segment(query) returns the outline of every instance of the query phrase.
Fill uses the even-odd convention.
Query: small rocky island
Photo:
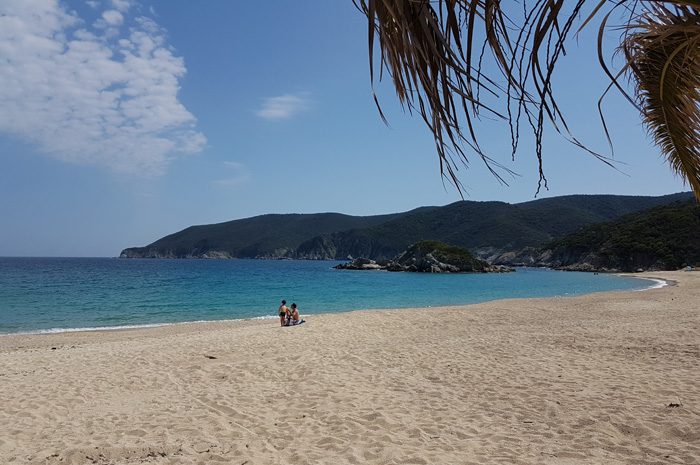
[[[407,250],[390,260],[372,260],[364,258],[358,258],[344,264],[339,264],[333,268],[338,269],[361,270],[377,270],[434,273],[493,273],[512,272],[516,270],[504,266],[492,265],[486,261],[475,257],[465,248],[452,246],[436,241],[422,241],[410,246]]]

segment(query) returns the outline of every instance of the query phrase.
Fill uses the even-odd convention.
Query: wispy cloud
[[[246,169],[246,165],[243,165],[245,164],[239,162],[225,161],[223,164],[225,168],[235,170],[241,170]]]
[[[249,178],[249,172],[247,166],[238,162],[227,161],[222,163],[225,170],[230,173],[229,177],[222,179],[212,181],[212,185],[219,187],[228,187],[237,186],[248,182]]]
[[[307,109],[310,102],[307,94],[299,94],[293,95],[288,94],[278,97],[271,97],[266,99],[261,109],[256,114],[265,119],[272,120],[287,119]]]
[[[146,17],[129,18],[128,13],[134,1],[114,0],[94,25],[88,25],[73,12],[68,11],[56,0],[1,0],[0,5],[0,92],[0,131],[17,135],[34,142],[45,152],[65,162],[106,166],[114,171],[150,175],[161,175],[173,154],[200,152],[207,140],[195,127],[196,119],[178,100],[179,80],[186,72],[183,59],[173,55],[165,40],[165,32],[152,20]]]

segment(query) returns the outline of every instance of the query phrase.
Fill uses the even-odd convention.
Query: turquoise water
[[[468,304],[506,298],[569,296],[612,290],[644,289],[654,285],[653,281],[609,275],[520,268],[516,273],[498,274],[428,274],[341,270],[332,269],[338,262],[312,261],[115,259],[111,258],[0,258],[0,334],[30,332],[55,332],[80,329],[117,328],[184,322],[274,317],[281,300],[297,303],[302,315],[343,312],[352,310],[420,307]]]

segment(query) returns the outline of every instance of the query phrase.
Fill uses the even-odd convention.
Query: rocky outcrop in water
[[[372,260],[365,258],[357,258],[345,264],[336,265],[335,269],[364,270],[378,270],[431,273],[466,273],[513,272],[512,268],[491,264],[484,260],[474,257],[467,249],[451,246],[435,241],[423,241],[412,245],[404,252],[398,255],[393,260],[379,261]]]

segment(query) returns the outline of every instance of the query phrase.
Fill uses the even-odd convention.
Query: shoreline
[[[463,306],[384,310],[362,310],[339,314],[310,315],[305,325],[282,328],[272,320],[242,320],[175,325],[138,330],[24,335],[0,337],[0,431],[0,463],[59,465],[96,463],[103,465],[221,463],[276,464],[443,463],[540,465],[658,463],[700,463],[700,272],[661,272],[648,275],[677,283],[645,291],[613,291],[570,297],[507,299]]]
[[[224,323],[259,320],[264,321],[278,319],[277,315],[272,315],[241,318],[213,320],[181,321],[176,322],[148,323],[141,324],[93,327],[53,328],[47,329],[22,331],[10,333],[0,333],[0,338],[12,336],[42,336],[69,333],[96,332],[125,331],[132,331],[188,324],[215,323]],[[647,280],[658,283],[645,288],[634,290],[638,292],[676,285],[674,281],[652,276],[640,276],[640,274],[653,274],[654,272],[632,273],[614,273],[614,275]],[[616,290],[614,291],[595,291],[588,294],[582,294],[574,296],[555,296],[546,298],[567,298],[603,292],[628,292],[624,290]],[[330,314],[343,314],[358,311],[376,311],[391,310],[393,308],[378,308],[374,309],[361,309]],[[440,306],[429,306],[424,308],[433,308],[452,307],[457,305],[438,305]],[[325,313],[316,313],[318,314],[300,315],[305,318],[323,315]],[[456,306],[477,305],[481,303],[486,303],[490,301],[462,304]],[[393,310],[399,309],[405,310],[419,307],[400,307]],[[513,298],[495,299],[494,301],[512,299]]]

